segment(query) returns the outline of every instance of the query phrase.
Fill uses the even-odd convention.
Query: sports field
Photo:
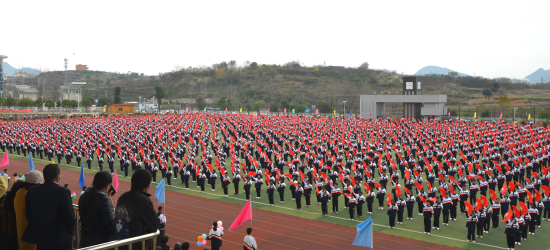
[[[269,206],[266,192],[262,189],[262,199],[252,199],[254,221],[245,224],[235,231],[226,233],[224,240],[225,247],[240,243],[245,228],[251,224],[256,229],[255,234],[262,249],[311,249],[353,249],[352,243],[356,233],[355,226],[365,218],[358,218],[354,221],[350,221],[348,211],[344,207],[344,201],[340,198],[340,214],[332,213],[327,217],[321,215],[321,207],[312,200],[311,208],[303,207],[301,211],[295,211],[296,203],[290,199],[290,190],[285,196],[285,204],[276,202],[275,206]],[[233,196],[232,184],[229,188],[230,197],[224,197],[221,188],[213,191],[207,186],[205,193],[201,193],[194,182],[190,184],[190,190],[185,190],[178,178],[166,189],[174,192],[167,192],[167,233],[172,239],[196,242],[196,237],[208,231],[212,221],[223,220],[225,228],[229,226],[245,204],[244,192]],[[431,235],[424,235],[422,218],[415,213],[415,218],[411,221],[405,219],[402,225],[396,225],[398,227],[390,230],[386,210],[378,210],[376,201],[373,212],[374,230],[374,246],[378,249],[404,249],[402,247],[447,249],[445,246],[467,249],[506,249],[503,223],[498,230],[493,229],[481,239],[477,238],[475,244],[466,241],[466,219],[464,215],[459,215],[456,221],[451,221],[449,226],[441,226],[440,231],[432,230]],[[532,235],[516,249],[547,249],[550,244],[543,237],[548,234],[548,221],[543,221],[541,228],[537,228],[536,235]],[[62,162],[59,167],[73,171],[62,173],[62,183],[69,183],[72,191],[77,191],[77,200],[79,195],[78,178],[80,169],[74,161],[70,166]],[[12,162],[9,167],[12,175],[16,170],[28,172],[28,159],[15,155],[11,155]],[[99,170],[94,158],[92,170],[85,169],[87,183],[91,183],[92,175]],[[121,191],[125,190],[130,179],[119,175],[121,183]],[[47,164],[47,160],[34,159],[35,164]],[[255,194],[253,188],[251,197]],[[116,162],[115,169],[119,168]]]

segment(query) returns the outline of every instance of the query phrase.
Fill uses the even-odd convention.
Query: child
[[[443,225],[444,225],[448,226],[449,218],[449,213],[453,204],[452,199],[447,196],[445,197],[444,197],[442,201],[443,211]]]
[[[395,205],[395,200],[392,200],[390,205],[388,206],[388,210],[387,214],[389,217],[389,222],[390,228],[395,228],[395,220],[398,208],[396,204]]]
[[[357,213],[359,218],[361,218],[363,213],[362,206],[365,202],[366,200],[364,196],[362,195],[362,191],[359,191],[357,197]]]
[[[348,207],[350,216],[350,220],[354,220],[355,209],[357,202],[356,198],[354,193],[353,193],[349,196],[348,203]]]
[[[471,215],[467,215],[467,220],[466,227],[468,228],[467,237],[468,241],[471,242],[475,243],[475,229],[477,221],[477,217],[476,217],[474,212],[469,211]]]
[[[370,189],[367,194],[366,200],[367,204],[368,212],[370,214],[372,214],[373,209],[373,205],[374,199],[376,195],[373,191],[374,190]]]
[[[301,210],[301,198],[304,192],[303,187],[302,189],[301,185],[298,185],[296,188],[295,192],[296,210]]]
[[[273,195],[274,195],[275,186],[272,181],[267,186],[267,190],[268,198],[270,206],[274,206],[274,199]],[[224,188],[224,193],[225,191],[228,188]],[[227,195],[226,196],[227,198]]]
[[[433,210],[432,206],[431,201],[426,201],[426,205],[425,203],[423,209],[424,222],[425,234],[430,234],[431,230],[431,221],[433,214]]]
[[[434,217],[433,224],[433,228],[437,230],[439,230],[440,218],[442,208],[442,204],[439,201],[439,197],[436,197],[436,202],[432,205],[433,213],[433,219]]]
[[[221,179],[222,181],[222,188],[224,192],[224,197],[228,197],[228,187],[231,182],[231,181],[229,177],[227,172],[225,172]]]
[[[281,178],[281,180],[279,184],[278,185],[277,191],[278,191],[280,197],[280,201],[278,202],[283,203],[284,203],[284,193],[286,186],[285,181],[284,183],[284,178]]]
[[[157,241],[160,242],[161,237],[164,236],[165,236],[165,228],[166,218],[163,212],[164,212],[164,210],[162,206],[159,206],[157,216],[159,217],[160,223],[158,230],[160,231],[160,233],[158,237],[157,236]]]
[[[384,206],[384,204],[383,204],[385,199],[386,189],[382,187],[378,188],[377,196],[376,196],[379,201],[379,209],[382,210],[383,210]]]
[[[406,204],[406,202],[407,201],[403,200],[402,196],[399,196],[397,201],[396,204],[398,208],[397,214],[397,218],[398,224],[402,224],[403,220],[403,216]]]
[[[407,219],[410,220],[414,219],[413,218],[413,215],[414,205],[416,201],[414,196],[407,193],[406,196],[407,196],[406,201],[407,211],[408,215]]]

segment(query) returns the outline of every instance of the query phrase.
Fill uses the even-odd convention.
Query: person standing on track
[[[213,227],[210,231],[209,235],[206,239],[211,241],[211,249],[214,250],[219,250],[222,245],[222,240],[223,232],[222,230],[218,228],[218,226],[217,222],[213,222]]]
[[[244,237],[243,244],[243,249],[246,250],[257,250],[258,248],[254,237],[251,236],[252,230],[252,228],[250,227],[248,228],[247,229],[247,236]]]
[[[157,242],[160,242],[161,237],[166,235],[165,230],[166,216],[164,215],[164,211],[163,206],[159,206],[157,215],[159,219],[160,223],[158,229],[160,232],[159,236],[157,238]]]

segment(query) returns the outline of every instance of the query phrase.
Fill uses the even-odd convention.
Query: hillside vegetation
[[[166,93],[162,104],[171,104],[180,103],[191,108],[204,108],[203,99],[209,99],[207,106],[228,106],[228,110],[237,110],[241,107],[252,110],[256,106],[265,110],[268,106],[272,110],[286,108],[296,108],[300,111],[315,105],[323,107],[323,112],[330,112],[335,109],[340,112],[342,108],[342,101],[346,101],[346,111],[350,108],[356,113],[358,109],[359,95],[373,94],[374,91],[388,93],[402,92],[402,76],[393,71],[369,69],[367,62],[356,68],[348,68],[322,65],[307,67],[295,61],[280,65],[261,65],[254,62],[239,66],[233,61],[213,65],[208,67],[180,68],[155,76],[151,76],[130,72],[126,74],[90,71],[68,71],[68,81],[84,81],[88,83],[83,94],[85,98],[99,99],[104,98],[114,100],[114,88],[120,85],[122,101],[138,101],[139,97],[150,98],[155,95],[154,86],[161,85]],[[490,79],[481,77],[461,76],[452,72],[446,75],[431,75],[419,76],[422,82],[423,94],[448,94],[448,106],[468,106],[485,107],[499,105],[497,97],[504,96],[510,97],[511,102],[505,105],[537,106],[542,107],[550,106],[550,84],[525,84],[514,79],[502,78]],[[46,72],[39,76],[48,78],[48,86],[41,90],[48,99],[59,98],[55,91],[64,80],[64,72]],[[219,104],[218,99],[228,99],[228,105]]]

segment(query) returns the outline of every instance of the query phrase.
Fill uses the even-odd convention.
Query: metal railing
[[[126,239],[122,240],[108,242],[101,244],[88,247],[84,248],[80,248],[80,250],[98,250],[113,249],[118,250],[119,247],[124,246],[128,246],[128,250],[132,250],[132,244],[135,243],[142,242],[142,250],[146,250],[146,246],[145,242],[151,240],[151,247],[153,250],[156,244],[155,241],[158,236],[160,235],[160,231],[158,229],[156,232]]]

